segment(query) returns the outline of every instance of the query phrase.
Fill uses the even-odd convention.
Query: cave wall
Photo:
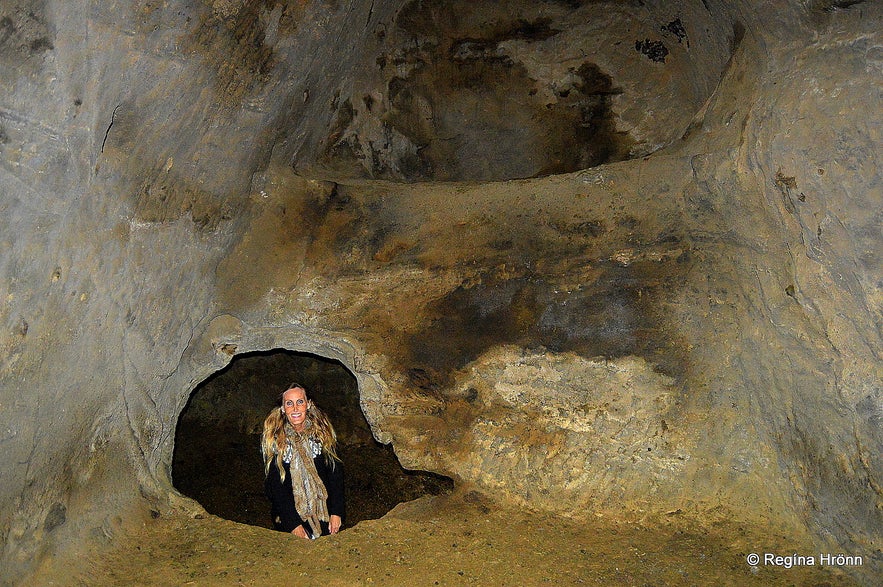
[[[106,5],[47,1],[6,2],[0,10],[0,155],[3,288],[0,439],[5,455],[0,488],[3,581],[15,582],[51,554],[75,553],[82,541],[109,542],[120,526],[169,509],[196,509],[172,490],[169,473],[176,420],[195,386],[240,352],[284,348],[340,360],[359,382],[362,406],[376,439],[393,444],[404,466],[440,472],[509,501],[573,516],[651,517],[673,512],[700,520],[737,517],[828,547],[868,552],[881,533],[881,226],[879,170],[880,7],[874,3],[625,3],[559,2],[506,4],[506,15],[466,11],[454,1],[425,10],[422,3],[124,2]],[[519,181],[431,183],[422,180],[501,180]],[[566,153],[567,165],[542,158]],[[591,153],[593,136],[608,154]]]

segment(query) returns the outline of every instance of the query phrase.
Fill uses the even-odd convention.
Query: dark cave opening
[[[197,501],[211,514],[241,523],[272,528],[268,502],[263,489],[264,477],[260,452],[260,434],[264,418],[276,404],[279,395],[291,381],[301,382],[307,387],[314,402],[328,414],[338,434],[338,452],[344,464],[347,511],[346,528],[363,520],[380,518],[398,504],[424,496],[447,493],[453,490],[453,480],[430,472],[404,470],[390,446],[376,442],[360,407],[358,385],[354,376],[341,363],[315,355],[277,349],[239,355],[225,368],[215,373],[195,388],[179,418],[175,438],[172,469],[173,485],[179,492]]]

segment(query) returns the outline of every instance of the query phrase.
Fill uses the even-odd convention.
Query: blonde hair
[[[286,441],[284,413],[282,409],[282,398],[288,390],[298,388],[304,390],[304,395],[308,400],[307,419],[309,435],[320,443],[325,454],[326,461],[333,469],[335,461],[341,461],[336,452],[337,438],[336,432],[326,414],[312,402],[308,398],[306,389],[302,384],[292,383],[280,395],[280,405],[272,409],[264,421],[261,443],[261,450],[264,461],[265,475],[269,474],[270,463],[275,459],[277,469],[283,482],[285,478],[285,470],[283,464],[283,455]]]

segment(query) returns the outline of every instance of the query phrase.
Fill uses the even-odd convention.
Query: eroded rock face
[[[645,484],[640,502],[653,500],[662,480],[680,476],[693,452],[679,437],[680,433],[671,434],[666,421],[679,396],[673,379],[653,371],[647,363],[633,357],[616,360],[588,360],[574,355],[530,352],[506,346],[482,357],[457,383],[465,404],[458,409],[472,419],[454,450],[441,456],[449,469],[529,508],[537,506],[579,517],[610,505],[623,506],[619,488],[631,484]]]
[[[238,353],[284,347],[341,361],[358,380],[361,404],[376,439],[393,444],[404,466],[437,471],[503,500],[571,515],[655,516],[677,511],[687,519],[736,518],[870,557],[881,526],[881,334],[879,125],[880,7],[873,3],[772,4],[558,2],[471,3],[214,2],[116,3],[113,11],[75,2],[23,1],[0,8],[0,65],[9,90],[0,96],[2,329],[0,440],[6,457],[0,490],[4,580],[17,581],[49,554],[75,554],[83,539],[101,543],[118,527],[170,509],[199,509],[173,492],[169,475],[176,421],[194,387]],[[397,183],[388,181],[537,178],[497,183]]]
[[[414,1],[403,4],[392,21],[377,23],[361,57],[361,66],[331,103],[335,112],[332,130],[318,142],[308,143],[296,154],[298,169],[311,174],[416,180],[498,180],[560,173],[645,155],[679,139],[716,84],[736,40],[729,21],[700,6],[679,5],[648,10],[639,3],[543,2],[508,1],[488,4],[456,0],[428,3]]]

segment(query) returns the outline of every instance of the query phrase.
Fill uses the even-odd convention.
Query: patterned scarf
[[[320,521],[329,522],[329,516],[327,506],[327,489],[318,474],[313,459],[321,453],[322,445],[310,437],[307,432],[297,433],[287,421],[284,427],[286,443],[282,459],[290,465],[293,497],[296,509],[301,518],[309,524],[314,538],[318,538],[321,534]]]

